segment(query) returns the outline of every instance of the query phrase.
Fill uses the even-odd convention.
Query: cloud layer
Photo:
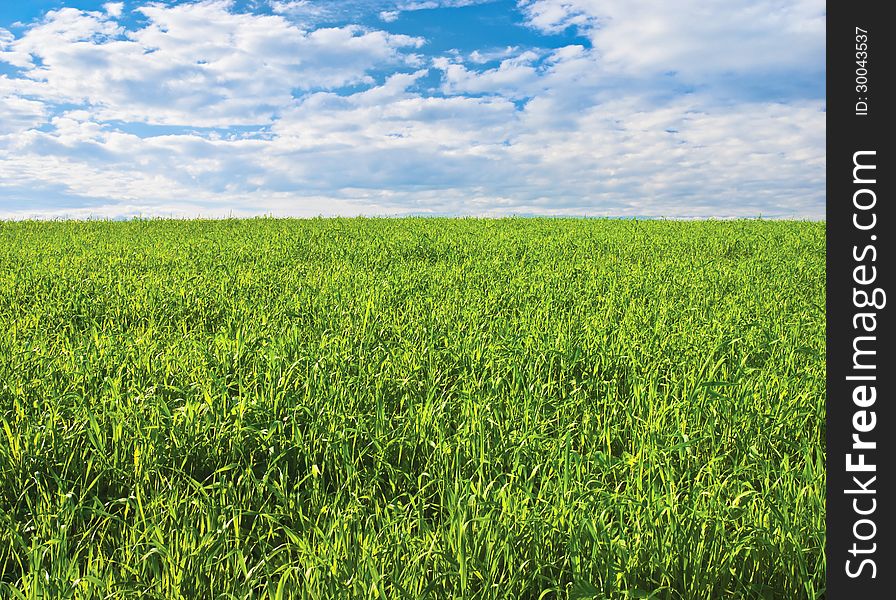
[[[329,5],[310,1],[272,3],[253,10],[226,0],[175,3],[107,3],[101,12],[66,8],[46,13],[26,26],[0,25],[0,139],[0,217],[74,217],[385,214],[553,214],[690,217],[756,216],[821,218],[824,213],[824,5],[820,2],[683,2],[670,9],[660,3],[584,0],[525,0],[511,7],[522,26],[545,34],[545,43],[536,47],[501,46],[499,30],[493,44],[472,52],[429,53],[430,32],[402,28],[402,16],[412,11],[441,10],[466,15],[482,2],[367,2],[355,7],[373,18],[317,27],[312,16]],[[574,43],[556,43],[559,33],[574,31]],[[781,36],[788,38],[788,53],[780,53]],[[463,20],[448,25],[463,35]]]

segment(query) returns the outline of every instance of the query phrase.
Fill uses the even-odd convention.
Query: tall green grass
[[[526,219],[262,220],[0,223],[0,598],[670,598],[818,598],[824,594],[824,223],[795,222],[658,222]]]

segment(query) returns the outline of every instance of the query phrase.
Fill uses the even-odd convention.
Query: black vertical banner
[[[892,209],[894,169],[891,112],[896,109],[892,92],[892,39],[896,34],[892,21],[884,16],[885,2],[844,2],[828,4],[827,21],[827,424],[827,599],[896,597],[896,534],[893,523],[896,500],[894,403],[896,399],[896,364],[893,360],[894,264],[892,246],[896,228]]]

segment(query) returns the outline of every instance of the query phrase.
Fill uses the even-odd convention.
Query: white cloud
[[[541,56],[536,52],[528,50],[502,60],[497,67],[483,71],[472,71],[460,64],[443,59],[434,61],[434,65],[444,72],[442,89],[447,94],[480,93],[498,93],[511,98],[530,96],[539,85],[540,71],[534,64]],[[481,55],[471,56],[472,62],[483,62]]]
[[[121,16],[124,6],[123,2],[109,2],[102,5],[107,14],[111,16],[116,18]]]
[[[690,76],[724,72],[743,73],[756,70],[777,71],[788,69],[819,71],[824,68],[825,30],[825,3],[821,0],[685,0],[677,2],[658,2],[643,0],[519,0],[519,4],[532,27],[545,32],[555,33],[574,26],[590,38],[606,67],[627,73],[649,75],[658,72],[673,71]]]
[[[571,128],[553,126],[562,100],[548,95],[532,99],[522,112],[502,97],[424,97],[408,89],[423,73],[394,75],[381,86],[345,97],[323,92],[312,94],[282,116],[267,139],[212,140],[195,133],[144,138],[112,130],[76,114],[53,119],[54,130],[19,136],[17,146],[0,165],[5,181],[37,181],[40,187],[64,181],[72,194],[107,200],[109,214],[140,204],[142,214],[162,214],[180,198],[194,198],[204,213],[333,214],[469,213],[490,215],[520,213],[669,216],[823,216],[824,149],[824,114],[817,102],[794,104],[756,103],[714,108],[711,98],[681,98],[657,108],[650,98],[625,95],[573,115]]]

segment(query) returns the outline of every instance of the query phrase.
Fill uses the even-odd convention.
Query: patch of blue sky
[[[10,78],[21,77],[22,69],[9,64],[2,61],[0,61],[0,77],[4,76],[4,75]]]
[[[410,91],[420,93],[426,95],[437,95],[441,92],[439,89],[442,82],[442,72],[434,68],[428,68],[426,74],[416,80],[409,88]]]
[[[561,33],[546,35],[526,26],[514,0],[497,0],[492,2],[453,7],[447,6],[425,9],[401,11],[392,22],[383,22],[378,14],[369,16],[363,24],[394,33],[423,37],[427,42],[421,50],[428,54],[444,54],[454,49],[464,54],[476,51],[483,53],[493,50],[501,50],[508,47],[529,48],[557,48],[575,44],[591,47],[588,38],[582,36],[572,27]]]
[[[67,6],[75,6],[79,8],[85,8],[89,5],[93,5],[100,10],[103,3],[98,1],[88,2],[65,0],[13,0],[0,2],[0,26],[12,30],[27,25],[40,17],[50,10],[54,10]]]
[[[11,0],[0,2],[0,26],[13,30],[29,25],[36,21],[40,21],[48,11],[58,10],[67,7],[85,11],[105,12],[104,5],[110,2],[110,0]],[[122,17],[126,18],[128,4],[134,4],[133,0],[125,3]]]

